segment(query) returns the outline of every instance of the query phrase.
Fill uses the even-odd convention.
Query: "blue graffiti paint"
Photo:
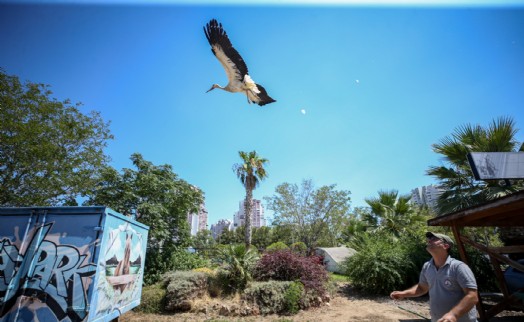
[[[96,264],[90,264],[81,266],[87,256],[80,254],[77,248],[67,245],[58,245],[45,239],[53,223],[49,223],[37,228],[24,255],[19,253],[9,240],[3,240],[0,256],[1,260],[0,267],[4,273],[0,277],[0,296],[3,296],[3,302],[7,304],[0,313],[0,317],[6,314],[15,303],[16,297],[22,294],[37,297],[45,302],[59,320],[67,316],[73,321],[82,321],[87,315],[87,304],[85,288],[81,278],[93,275],[96,271]]]
[[[18,258],[18,250],[15,245],[11,245],[11,241],[5,238],[2,242],[0,250],[0,297],[2,297],[7,290],[7,288],[13,276],[13,274]]]

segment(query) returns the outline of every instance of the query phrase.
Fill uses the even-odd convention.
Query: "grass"
[[[335,273],[329,273],[329,277],[330,281],[337,282],[347,282],[349,281],[348,276]]]

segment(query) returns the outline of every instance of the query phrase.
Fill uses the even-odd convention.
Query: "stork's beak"
[[[216,88],[213,86],[208,90],[207,89],[206,93],[210,92],[212,90]]]

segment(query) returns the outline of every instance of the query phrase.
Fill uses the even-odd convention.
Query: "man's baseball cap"
[[[454,244],[454,241],[448,236],[443,234],[430,232],[426,232],[426,238],[435,237],[443,241],[451,246],[455,245]]]

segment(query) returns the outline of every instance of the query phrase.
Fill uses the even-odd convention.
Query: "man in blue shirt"
[[[419,283],[408,289],[403,291],[394,291],[389,296],[394,299],[401,299],[421,296],[429,292],[430,302],[430,312],[432,322],[473,322],[477,321],[477,313],[475,305],[478,301],[477,286],[475,278],[470,268],[464,263],[449,256],[449,250],[454,244],[452,239],[448,236],[442,234],[426,232],[427,244],[426,250],[431,254],[432,259],[424,264],[419,279]]]

